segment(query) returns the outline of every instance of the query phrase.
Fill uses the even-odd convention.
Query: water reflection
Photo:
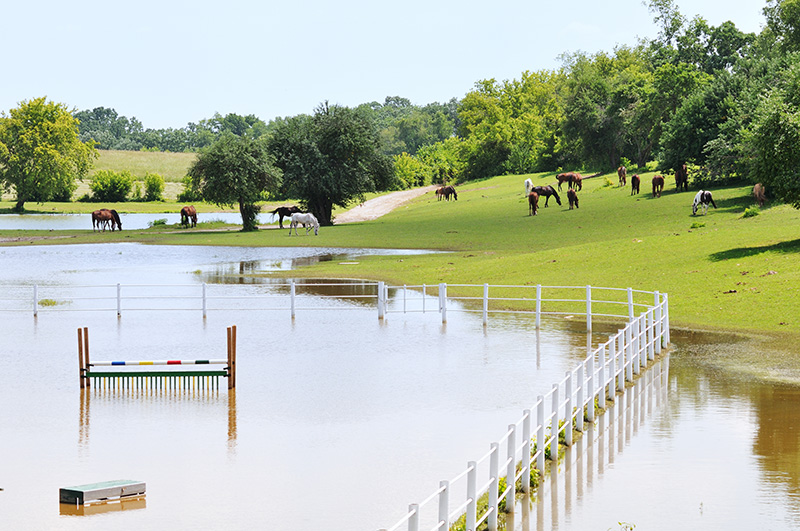
[[[62,516],[93,516],[103,514],[144,509],[146,508],[146,496],[132,496],[111,501],[77,505],[64,503],[59,503],[59,514]]]

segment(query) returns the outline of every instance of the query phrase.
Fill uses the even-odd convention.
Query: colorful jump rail
[[[236,326],[227,327],[227,359],[181,360],[126,361],[90,361],[88,328],[78,328],[78,348],[80,383],[81,388],[94,386],[113,389],[145,388],[150,389],[183,389],[206,390],[219,389],[219,378],[228,378],[228,389],[234,389],[236,381]],[[194,369],[136,370],[120,370],[120,368],[145,367],[157,366],[174,367],[202,366]],[[217,370],[205,368],[212,365],[224,365]],[[108,367],[114,370],[96,370],[95,367]]]

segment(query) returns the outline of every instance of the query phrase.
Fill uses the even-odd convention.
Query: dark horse
[[[675,170],[676,191],[688,191],[688,173],[687,166],[685,163]]]
[[[279,217],[279,227],[283,230],[282,220],[286,217],[291,217],[291,214],[296,213],[301,213],[299,207],[293,205],[288,207],[282,206],[277,208],[271,212],[274,216],[276,213]]]
[[[181,220],[181,226],[188,226],[191,218],[191,227],[196,227],[197,221],[197,214],[196,210],[194,206],[185,206],[180,210]]]
[[[93,231],[102,229],[104,232],[110,223],[111,232],[115,230],[115,226],[122,231],[122,227],[119,215],[115,210],[103,209],[93,211],[92,216]]]
[[[537,193],[540,197],[544,196],[546,199],[544,207],[548,207],[549,197],[553,195],[558,205],[562,205],[560,198],[555,189],[552,185],[547,185],[545,186],[541,186],[533,187],[531,190]]]
[[[574,189],[569,189],[567,193],[567,197],[569,202],[569,209],[573,209],[573,205],[575,208],[579,208],[579,201],[577,193]]]
[[[528,196],[529,208],[529,215],[536,215],[538,208],[538,202],[539,196],[536,191],[531,191]]]
[[[447,202],[448,201],[449,201],[451,196],[453,196],[454,200],[458,199],[456,190],[455,189],[452,185],[449,185],[442,188],[441,194]]]
[[[640,190],[640,178],[638,174],[634,174],[631,179],[631,195],[639,194]]]
[[[655,175],[652,180],[653,197],[660,197],[663,190],[664,184],[664,177],[661,175]]]

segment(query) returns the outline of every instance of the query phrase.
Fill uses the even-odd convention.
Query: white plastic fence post
[[[661,330],[662,330],[661,307],[661,301],[660,294],[657,290],[654,294],[655,314],[655,322],[656,320],[655,329],[655,350],[656,354],[660,354],[661,352],[662,335]]]
[[[537,283],[536,290],[536,307],[535,326],[537,330],[540,328],[541,314],[541,285]]]
[[[543,476],[545,467],[545,410],[544,397],[540,394],[537,399],[537,433],[536,437],[537,443],[537,449],[538,453],[536,461],[536,468],[540,477]]]
[[[529,408],[524,411],[523,426],[523,453],[521,461],[523,470],[522,483],[522,491],[527,494],[530,492],[531,454],[531,418],[532,412]]]
[[[441,283],[439,286],[440,298],[441,310],[442,320],[442,324],[447,322],[446,314],[447,310],[447,287],[446,283]]]
[[[559,402],[558,398],[559,392],[559,384],[553,384],[552,397],[551,439],[551,443],[550,447],[551,453],[551,460],[556,463],[558,462],[558,444],[559,422]]]
[[[204,282],[202,285],[202,291],[201,289],[202,297],[202,315],[204,319],[207,317],[207,284]]]
[[[633,320],[634,316],[633,295],[632,288],[627,288],[628,306],[628,318],[629,322]]]
[[[489,284],[485,282],[484,286],[483,295],[483,324],[484,326],[488,325],[488,317],[489,295]]]
[[[439,495],[439,509],[438,513],[439,517],[439,529],[445,531],[449,530],[450,525],[449,518],[449,481],[443,479],[440,483],[440,489],[442,489]]]
[[[626,332],[625,337],[625,346],[624,351],[626,352],[625,359],[625,365],[626,369],[625,374],[625,380],[629,382],[633,381],[633,366],[634,364],[632,344],[632,338],[634,323],[631,321],[625,329]]]
[[[667,294],[663,294],[664,302],[664,317],[665,321],[664,326],[664,348],[668,347],[670,341],[669,318],[669,305],[668,298]]]
[[[567,446],[572,446],[572,433],[574,424],[573,417],[574,419],[573,406],[573,371],[569,371],[566,373],[565,386],[565,442]]]
[[[577,394],[576,403],[577,410],[576,425],[576,429],[582,433],[584,429],[584,419],[585,413],[584,394],[586,383],[584,367],[585,362],[578,365],[576,382],[577,386],[576,390]]]
[[[595,422],[595,410],[594,406],[597,386],[595,381],[596,375],[596,361],[593,354],[589,359],[589,373],[587,376],[586,380],[588,388],[587,393],[588,403],[587,418],[590,423]],[[605,347],[603,346],[599,348],[599,352],[603,355]]]
[[[587,331],[592,332],[592,305],[591,290],[591,286],[587,285],[586,288],[586,321]]]
[[[290,306],[291,318],[295,320],[296,310],[296,284],[293,279],[290,284]],[[380,302],[378,302],[379,310],[379,319],[380,317]]]
[[[408,531],[419,531],[419,504],[409,504],[409,512],[411,515],[408,521]]]
[[[516,423],[509,425],[509,437],[507,443],[506,485],[508,490],[505,498],[506,502],[506,512],[513,512],[516,493],[516,483],[515,479],[516,471]]]
[[[487,519],[487,523],[488,531],[497,531],[498,499],[499,471],[499,444],[496,442],[491,443],[491,449],[489,467],[490,480],[488,496],[488,509],[490,512]]]
[[[468,462],[467,485],[467,492],[468,502],[466,510],[465,529],[468,531],[475,531],[477,519],[477,465],[475,461]]]
[[[377,301],[378,311],[378,316],[379,320],[384,319],[385,315],[385,301],[384,297],[385,293],[384,286],[384,282],[379,280],[377,289],[378,297]]]
[[[642,364],[640,343],[641,323],[641,316],[635,319],[633,323],[632,334],[633,361],[632,368],[634,375],[640,375],[640,368]]]
[[[34,317],[38,316],[38,285],[34,284],[33,287],[33,311]]]
[[[626,353],[625,342],[626,333],[624,329],[618,336],[617,355],[617,360],[616,364],[618,371],[617,390],[621,392],[624,391],[625,383]]]
[[[618,331],[617,336],[613,336],[609,344],[609,362],[608,387],[608,392],[607,397],[610,401],[614,399],[616,391],[616,373],[617,367],[616,363],[617,359],[616,350],[617,339],[619,335]],[[604,380],[604,387],[606,383]]]
[[[117,282],[116,289],[116,305],[117,315],[121,317],[121,285]]]

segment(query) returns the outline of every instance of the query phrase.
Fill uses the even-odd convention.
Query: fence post
[[[522,436],[524,441],[523,446],[522,466],[523,470],[522,485],[522,489],[524,493],[529,494],[530,492],[531,455],[531,417],[532,413],[530,409],[526,409],[524,412],[523,423],[523,432]]]
[[[535,326],[537,330],[540,328],[541,312],[541,285],[537,283],[536,290],[536,307]]]
[[[660,294],[657,290],[654,294],[655,314],[655,353],[660,355],[661,351],[662,334],[661,305]]]
[[[408,531],[419,531],[419,504],[409,504],[409,512],[411,515],[408,521]]]
[[[565,432],[565,442],[567,446],[572,446],[572,433],[574,424],[573,417],[574,419],[573,406],[573,371],[569,371],[566,373],[565,386],[565,424],[564,428]]]
[[[440,483],[440,489],[442,489],[439,495],[439,529],[446,531],[450,528],[449,515],[449,481],[443,479]]]
[[[488,325],[488,316],[489,294],[489,284],[485,282],[484,286],[483,299],[483,325],[486,326]]]
[[[407,287],[405,283],[403,286],[403,314],[407,313]]]
[[[385,302],[384,297],[385,293],[383,281],[379,281],[377,289],[377,296],[378,318],[379,320],[383,320],[385,316]]]
[[[290,283],[290,316],[293,321],[295,319],[296,311],[296,284],[293,279]],[[380,301],[379,304],[379,313],[380,311]],[[379,315],[380,318],[380,312]]]
[[[625,381],[633,381],[633,354],[632,345],[633,321],[625,328],[625,344],[623,349],[626,353],[625,358]]]
[[[594,355],[590,356],[589,369],[589,373],[586,379],[588,387],[587,395],[589,400],[587,414],[587,418],[590,423],[593,423],[595,419],[595,410],[594,405],[596,392],[595,391],[597,387],[595,382],[596,374],[596,363]],[[606,347],[602,346],[599,350],[599,352],[604,353]]]
[[[121,285],[117,282],[116,289],[116,299],[117,313],[118,317],[121,316]]]
[[[669,308],[668,295],[663,293],[664,301],[664,316],[665,320],[664,327],[664,348],[667,348],[670,342],[669,317]]]
[[[624,391],[625,383],[625,377],[626,357],[625,340],[626,334],[624,329],[618,336],[617,355],[617,365],[619,374],[617,381],[617,390],[621,392]]]
[[[422,284],[422,313],[424,314],[426,311],[426,284]]]
[[[591,286],[587,285],[586,288],[586,319],[587,331],[590,332],[592,331],[592,307],[591,290]]]
[[[38,285],[34,284],[33,287],[33,311],[34,317],[38,316]]]
[[[490,481],[488,495],[488,511],[490,511],[487,518],[487,523],[488,531],[497,531],[498,501],[499,469],[499,444],[495,442],[491,444],[491,448],[489,468]]]
[[[576,382],[577,386],[576,392],[577,392],[576,406],[578,409],[576,420],[576,429],[582,433],[584,430],[584,419],[585,413],[584,394],[586,382],[584,368],[585,360],[578,366]]]
[[[559,422],[559,414],[558,410],[559,402],[558,403],[559,388],[559,384],[553,384],[552,403],[551,434],[550,456],[552,462],[557,463],[558,461],[558,444]]]
[[[440,302],[442,318],[442,323],[446,323],[447,319],[446,317],[447,305],[447,287],[446,283],[440,283],[439,288]]]
[[[468,502],[466,510],[465,529],[468,531],[476,531],[477,513],[477,465],[475,461],[468,462],[467,485],[467,492]]]
[[[608,379],[609,381],[607,398],[610,400],[614,399],[616,392],[616,365],[617,357],[616,353],[617,351],[616,346],[619,333],[618,331],[617,336],[613,336],[609,344],[609,375]]]
[[[633,295],[632,288],[628,287],[630,288],[627,288],[628,308],[628,314],[629,322],[633,320],[634,314],[633,299]]]
[[[544,475],[545,463],[545,412],[544,397],[540,394],[537,398],[537,433],[536,437],[537,443],[537,449],[538,453],[536,463],[536,468],[540,477]]]
[[[207,284],[204,282],[202,285],[202,317],[205,319],[207,316]]]
[[[509,436],[507,446],[506,484],[508,491],[505,498],[506,504],[506,512],[510,513],[514,512],[514,508],[516,492],[516,483],[515,479],[516,471],[516,423],[509,425]]]

